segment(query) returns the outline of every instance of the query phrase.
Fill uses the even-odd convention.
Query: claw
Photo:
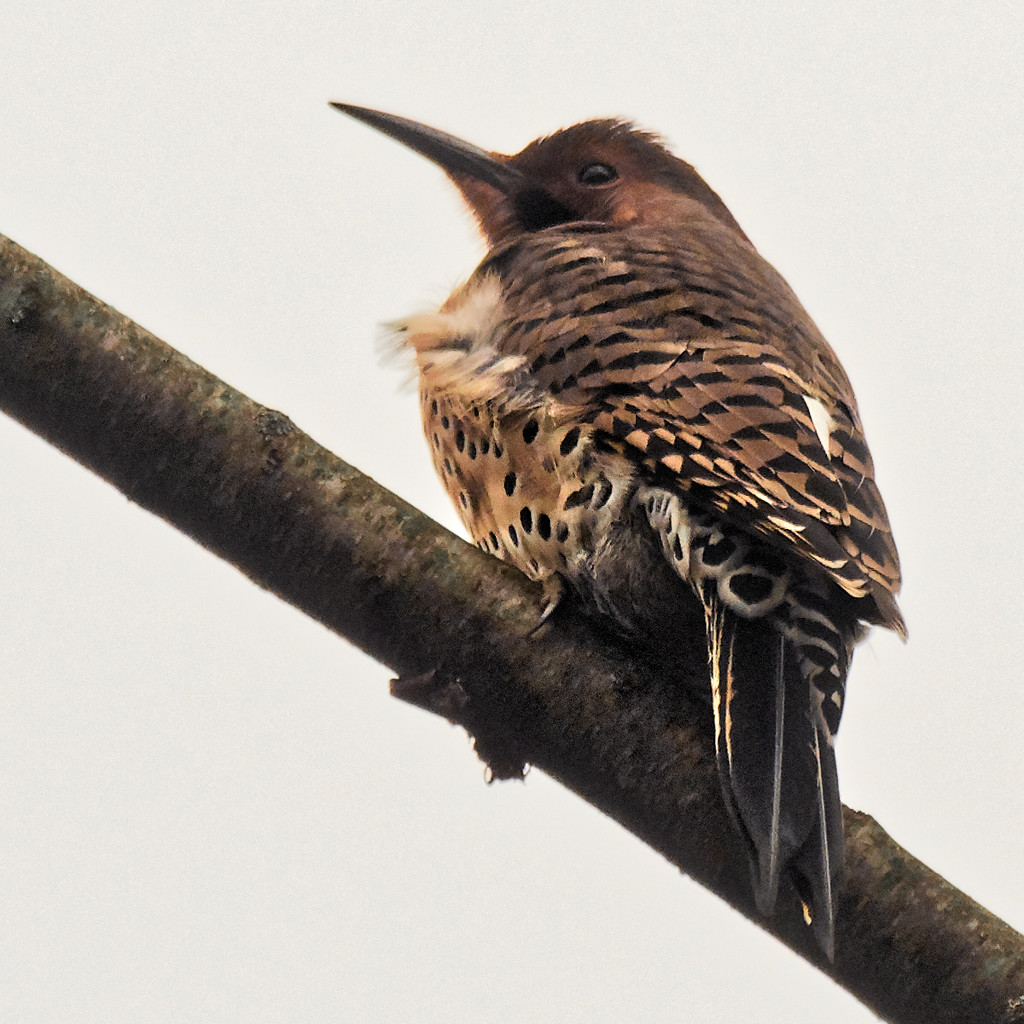
[[[529,634],[531,638],[539,633],[555,611],[565,596],[566,587],[561,575],[554,573],[541,579],[542,593],[542,601],[540,615],[538,621]]]

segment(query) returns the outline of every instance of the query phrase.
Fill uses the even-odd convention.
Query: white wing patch
[[[834,423],[832,418],[823,404],[817,399],[805,394],[803,398],[816,433],[827,457],[831,458],[830,451],[830,436]]]

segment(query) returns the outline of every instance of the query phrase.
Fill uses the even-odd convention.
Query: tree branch
[[[515,571],[464,543],[312,441],[280,413],[257,405],[0,235],[0,407],[147,508],[399,673],[395,694],[467,727],[496,776],[514,776],[525,762],[536,765],[629,829],[694,878],[792,947],[890,1022],[1024,1022],[1024,938],[904,851],[867,815],[847,809],[846,877],[839,906],[836,963],[825,963],[804,926],[793,891],[783,892],[775,920],[762,921],[752,903],[745,857],[724,812],[714,766],[709,710],[686,695],[701,686],[707,667],[699,615],[684,640],[680,663],[667,669],[619,647],[594,624],[566,611],[553,626],[533,635],[540,604],[539,589]]]

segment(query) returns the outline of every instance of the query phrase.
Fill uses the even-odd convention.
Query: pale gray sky
[[[70,5],[41,0],[6,11],[0,82],[0,229],[81,284],[448,525],[457,525],[429,465],[413,397],[374,345],[381,322],[442,299],[482,253],[452,188],[430,164],[327,108],[331,98],[394,110],[506,152],[583,117],[624,115],[660,132],[716,187],[760,250],[784,273],[840,354],[855,384],[904,565],[909,645],[876,633],[856,655],[838,753],[844,800],[875,815],[899,842],[1017,927],[1024,927],[1024,759],[1020,621],[1024,282],[1024,15],[1018,3],[817,3],[507,4],[295,3],[274,8],[218,1]],[[873,1020],[864,1008],[617,827],[536,772],[522,785],[487,786],[463,733],[387,698],[387,673],[12,423],[0,421],[0,1020],[24,1022],[199,1021],[540,1022]]]

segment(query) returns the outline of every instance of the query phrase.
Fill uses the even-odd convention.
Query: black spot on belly
[[[538,535],[545,541],[549,539],[551,535],[551,525],[549,516],[545,513],[540,513],[537,518],[537,523],[536,523]]]
[[[526,534],[530,534],[532,532],[533,524],[533,518],[531,509],[528,507],[522,507],[520,514],[520,521],[523,529]]]
[[[580,428],[577,426],[569,430],[563,438],[560,444],[560,453],[564,456],[568,456],[575,448],[579,442],[580,432]]]
[[[528,444],[532,443],[535,439],[539,430],[539,425],[536,419],[531,418],[523,427],[522,434],[524,442]]]
[[[506,494],[510,496],[514,493],[517,483],[517,477],[515,472],[509,472],[504,479],[504,489]]]
[[[612,495],[613,491],[613,485],[606,477],[602,476],[599,479],[599,486],[596,497],[593,504],[593,509],[600,509],[606,504]]]
[[[564,503],[564,508],[568,510],[587,503],[592,498],[594,490],[593,484],[589,484],[574,491],[568,495]]]
[[[508,533],[511,540],[514,546],[517,547],[519,546],[519,540],[518,533],[514,525],[509,525],[508,529]]]

